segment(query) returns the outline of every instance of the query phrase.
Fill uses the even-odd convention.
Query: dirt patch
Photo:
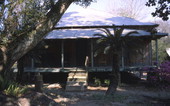
[[[86,91],[82,92],[67,92],[58,84],[44,84],[43,93],[38,93],[34,91],[31,91],[26,94],[22,97],[18,98],[11,97],[0,94],[0,105],[3,106],[137,106],[135,105],[143,106],[147,106],[145,105],[152,106],[169,106],[170,104],[170,93],[169,91],[165,91],[154,89],[150,89],[143,87],[145,86],[137,85],[124,85],[122,84],[119,88],[118,86],[117,91],[114,96],[105,96],[105,93],[107,89],[107,87],[88,87]],[[29,87],[33,89],[33,85]],[[2,102],[4,103],[6,104],[2,104]]]
[[[104,96],[105,93],[107,89],[107,87],[88,87],[88,89],[86,91],[82,92],[67,92],[62,89],[59,84],[49,84],[51,85],[46,85],[45,89],[44,87],[44,92],[49,96],[53,98],[54,100],[55,101],[62,106],[122,106],[135,105],[153,105],[166,106],[170,105],[170,102],[168,102],[170,95],[169,91],[163,91],[152,89],[148,89],[143,86],[137,85],[138,86],[126,85],[122,85],[119,87],[118,88],[116,93],[114,97]],[[155,99],[158,98],[160,99]],[[161,102],[164,101],[166,102]]]

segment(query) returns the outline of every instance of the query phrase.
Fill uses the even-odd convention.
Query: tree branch
[[[51,9],[46,16],[46,18],[40,20],[40,22],[36,27],[35,29],[31,31],[26,34],[19,36],[17,39],[10,43],[8,47],[7,48],[8,63],[8,67],[12,67],[10,66],[14,64],[15,60],[16,61],[20,58],[30,50],[34,47],[46,36],[48,32],[52,31],[53,28],[60,19],[61,17],[69,6],[73,1],[71,0],[59,0]]]

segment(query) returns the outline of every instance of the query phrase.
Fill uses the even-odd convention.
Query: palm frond
[[[104,51],[104,47],[99,46],[101,47],[97,46],[99,47],[95,48],[94,53],[94,57],[98,56],[100,54]]]
[[[110,31],[109,29],[105,28],[101,29],[98,29],[101,31],[105,33],[107,37],[108,36],[113,36]]]
[[[100,44],[106,42],[106,39],[102,38],[99,39],[95,42],[98,44]]]
[[[106,46],[104,50],[104,54],[108,54],[111,49],[111,48],[110,44],[109,46]]]
[[[110,31],[109,29],[105,28],[104,28],[106,32],[107,36],[113,36]]]
[[[103,34],[97,33],[98,34],[94,34],[94,36],[103,37],[101,38],[105,38],[107,37]]]

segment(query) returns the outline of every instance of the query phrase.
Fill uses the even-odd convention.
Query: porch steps
[[[86,71],[85,70],[83,71],[73,71],[69,73],[67,80],[67,82],[65,90],[68,91],[85,91],[87,87],[87,76],[88,76]]]

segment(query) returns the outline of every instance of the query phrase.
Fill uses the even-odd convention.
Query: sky
[[[127,3],[125,3],[129,0],[122,0],[125,2],[120,2],[120,0],[97,0],[97,2],[95,2],[91,3],[91,5],[85,8],[87,9],[94,9],[100,11],[109,12],[113,14],[115,12],[113,11],[118,11],[119,13],[119,8],[125,6],[123,5],[127,5]],[[153,22],[157,19],[159,18],[152,17],[151,12],[154,11],[155,8],[153,7],[149,7],[143,6],[143,8],[141,10],[141,14],[142,14],[141,18],[137,19],[144,22]],[[74,11],[76,11],[84,8],[85,7],[82,7],[74,3],[68,8],[67,12]],[[136,0],[136,1],[140,1],[144,4],[142,5],[145,5],[145,1],[148,1],[146,0]],[[137,2],[139,3],[141,2]]]

